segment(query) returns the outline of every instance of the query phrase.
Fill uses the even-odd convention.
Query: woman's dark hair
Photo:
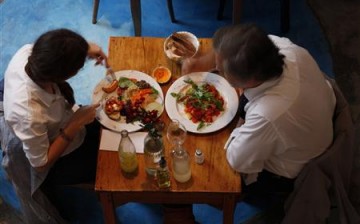
[[[234,25],[221,28],[214,34],[213,41],[213,47],[223,60],[224,72],[237,77],[243,81],[247,81],[251,79],[262,82],[281,76],[283,69],[284,62],[283,60],[284,56],[280,54],[278,49],[263,30],[252,24],[242,24],[238,25]]]
[[[47,82],[52,82],[57,83],[62,93],[67,100],[71,104],[75,102],[72,89],[65,80],[75,75],[83,66],[85,62],[89,46],[86,40],[78,34],[68,29],[57,29],[55,30],[49,31],[43,34],[38,38],[33,46],[32,52],[28,59],[28,62],[25,69],[30,78],[36,83]]]

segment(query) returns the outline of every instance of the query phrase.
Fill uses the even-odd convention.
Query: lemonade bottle
[[[122,130],[121,133],[121,140],[118,149],[118,153],[120,161],[120,166],[122,170],[125,174],[133,174],[137,173],[138,169],[138,164],[135,147],[133,143],[129,137],[128,134],[127,130]]]

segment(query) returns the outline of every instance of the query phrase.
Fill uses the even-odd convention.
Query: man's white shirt
[[[248,174],[253,177],[248,183],[255,181],[253,176],[265,169],[275,174],[289,178],[295,178],[303,167],[308,161],[324,152],[331,145],[333,138],[333,128],[332,119],[336,102],[335,96],[331,87],[324,77],[316,62],[306,50],[294,44],[289,39],[269,35],[270,39],[279,47],[280,51],[285,57],[285,64],[282,76],[275,80],[268,81],[255,88],[246,89],[244,93],[249,101],[245,107],[246,115],[244,124],[233,130],[229,138],[229,144],[227,148],[227,159],[232,168],[241,173]]]

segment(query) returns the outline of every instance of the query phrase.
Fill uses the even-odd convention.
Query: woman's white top
[[[44,165],[47,161],[47,156],[49,147],[54,140],[59,134],[60,128],[64,128],[70,118],[74,113],[60,92],[56,84],[54,85],[55,93],[51,94],[47,92],[31,80],[24,69],[32,50],[32,45],[28,44],[17,51],[11,60],[5,73],[4,102],[4,113],[5,119],[16,135],[22,141],[24,150],[26,156],[33,167],[38,167]],[[71,152],[80,146],[84,139],[86,132],[84,127],[74,138],[68,146],[62,155],[63,156]]]

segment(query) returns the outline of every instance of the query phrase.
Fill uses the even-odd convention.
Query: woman
[[[53,195],[52,191],[57,185],[77,184],[87,182],[94,182],[95,178],[97,151],[99,143],[99,124],[94,120],[98,104],[81,107],[74,112],[73,107],[75,103],[73,91],[66,80],[76,75],[83,66],[87,57],[96,60],[96,64],[104,64],[108,66],[106,56],[99,46],[87,42],[81,35],[66,29],[57,29],[42,34],[33,45],[28,44],[19,49],[10,62],[5,74],[4,99],[4,116],[6,122],[17,137],[21,140],[23,149],[31,167],[46,177],[40,188],[48,193],[49,199]]]

